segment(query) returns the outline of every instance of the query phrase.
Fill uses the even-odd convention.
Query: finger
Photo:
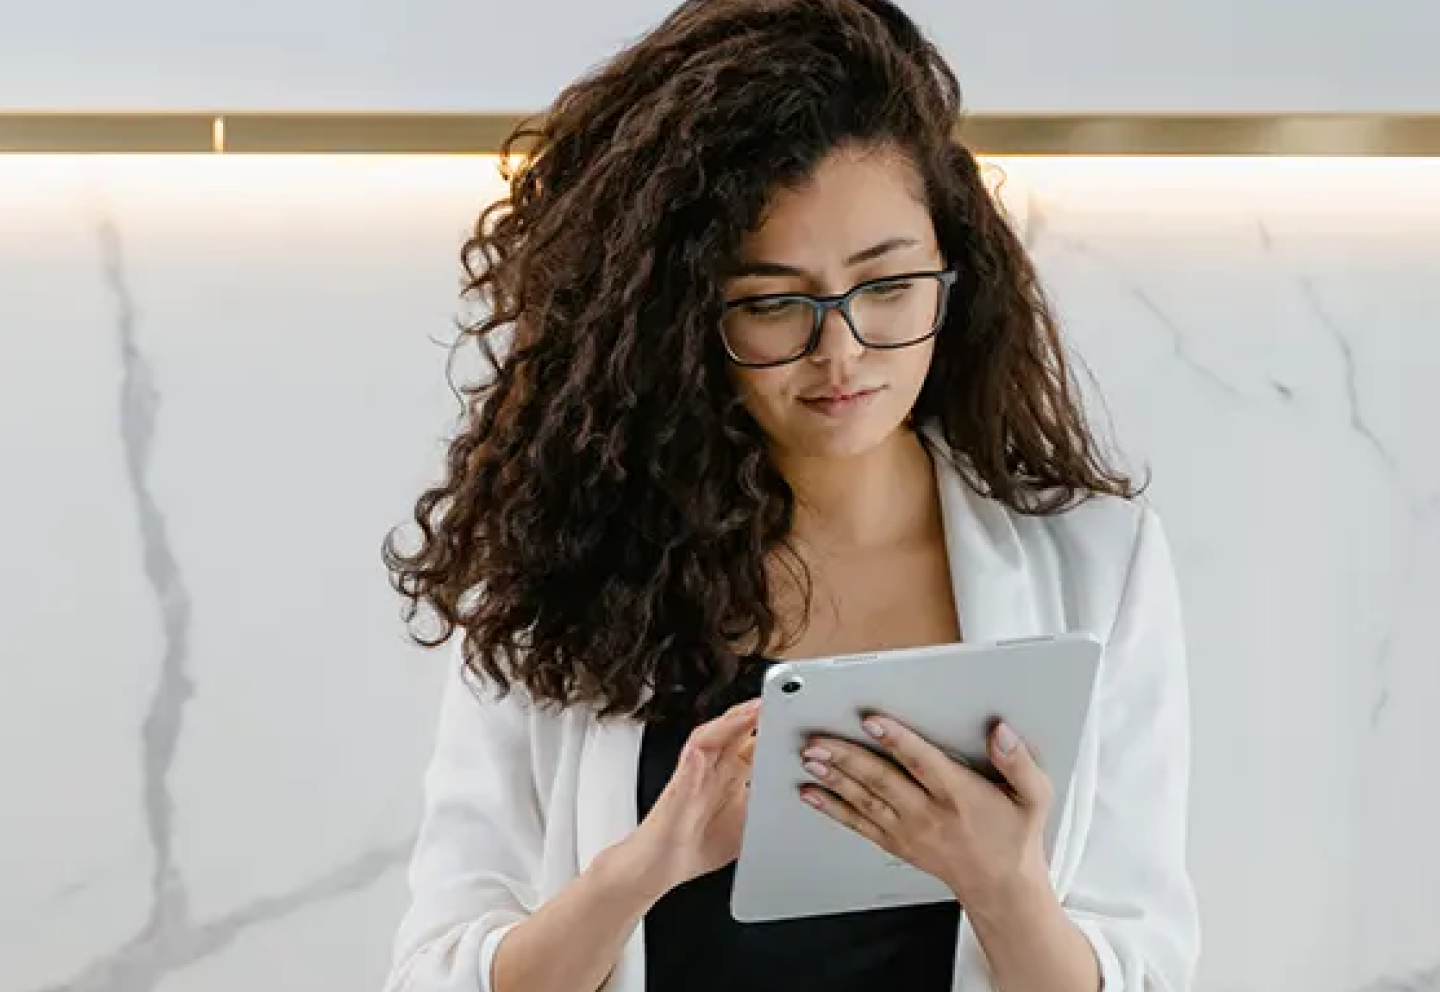
[[[801,786],[801,797],[806,803],[854,832],[863,836],[882,849],[894,854],[888,836],[876,823],[860,813],[843,798],[813,785]]]
[[[990,735],[989,745],[992,762],[1023,805],[1038,809],[1047,808],[1051,800],[1052,786],[1049,778],[1036,761],[1028,746],[1010,726],[1002,721],[997,723]]]
[[[807,770],[863,813],[874,816],[883,827],[892,824],[895,818],[916,814],[929,804],[929,797],[907,773],[892,762],[866,748],[847,741],[821,737],[814,739],[802,754]]]
[[[752,765],[757,742],[757,738],[752,734],[743,738],[737,750],[737,757],[747,766]]]
[[[907,771],[916,783],[933,796],[941,795],[954,780],[957,766],[951,758],[920,735],[894,719],[878,715],[870,715],[862,723],[863,730]]]
[[[883,785],[875,784],[879,779],[872,779],[870,783],[863,781],[851,770],[846,769],[836,762],[823,762],[808,758],[804,764],[805,770],[847,805],[887,835],[893,832],[900,822],[900,815],[897,809],[885,799]],[[902,773],[892,769],[890,773],[899,777]]]
[[[751,776],[756,739],[753,734],[744,734],[728,743],[716,753],[714,766],[726,782],[748,781]]]
[[[687,745],[706,751],[718,751],[741,741],[754,730],[758,717],[760,702],[758,698],[734,706],[721,715],[696,728],[691,734]]]
[[[758,697],[731,707],[726,712],[694,729],[687,739],[677,764],[676,777],[684,776],[689,788],[702,791],[714,788],[726,788],[749,780],[756,742],[755,734],[761,701]]]

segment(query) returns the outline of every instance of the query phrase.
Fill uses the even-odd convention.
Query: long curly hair
[[[491,374],[464,389],[465,415],[449,447],[443,479],[415,502],[418,545],[392,530],[383,551],[414,639],[434,647],[461,630],[466,668],[502,693],[519,684],[541,705],[592,705],[602,717],[660,718],[696,712],[727,687],[751,655],[738,645],[773,646],[779,630],[766,558],[785,553],[796,501],[731,383],[719,336],[723,273],[777,190],[803,183],[822,159],[843,145],[890,145],[909,155],[919,171],[944,257],[961,274],[913,418],[938,427],[970,486],[1025,513],[1053,513],[1098,493],[1132,496],[1131,482],[1107,466],[1087,426],[1056,327],[1021,242],[998,210],[974,157],[955,136],[961,110],[958,82],[943,58],[906,15],[887,0],[689,0],[635,44],[563,91],[547,112],[513,132],[500,159],[509,194],[483,211],[462,251],[466,295],[485,315],[464,328],[456,347],[478,347]],[[439,623],[423,632],[416,623],[422,608]]]

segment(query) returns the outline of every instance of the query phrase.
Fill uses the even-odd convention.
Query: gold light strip
[[[0,153],[385,154],[438,155],[495,154],[522,114],[399,113],[150,113],[0,112]],[[972,148],[983,155],[1102,156],[1352,156],[1440,157],[1440,113],[1433,114],[1101,115],[1031,115],[973,114],[958,127]]]

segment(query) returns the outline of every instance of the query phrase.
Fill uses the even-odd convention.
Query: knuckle
[[[946,790],[936,797],[936,801],[927,815],[933,819],[941,815],[963,825],[969,822],[970,812],[968,804],[959,802],[953,791]]]
[[[699,736],[695,736],[686,745],[686,750],[698,757],[707,758],[713,754],[715,750],[713,743],[707,738]]]
[[[887,819],[890,809],[888,805],[872,794],[867,793],[860,798],[860,805],[863,812],[872,820],[883,818]]]

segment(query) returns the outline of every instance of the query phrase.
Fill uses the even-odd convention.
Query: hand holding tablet
[[[1013,869],[1043,874],[1063,809],[1102,652],[1098,640],[1083,632],[988,645],[953,645],[778,664],[767,674],[749,802],[731,909],[737,920],[752,922],[947,900],[977,891]],[[1007,730],[1018,739],[1009,754],[1002,749]],[[805,802],[818,799],[818,812]]]

